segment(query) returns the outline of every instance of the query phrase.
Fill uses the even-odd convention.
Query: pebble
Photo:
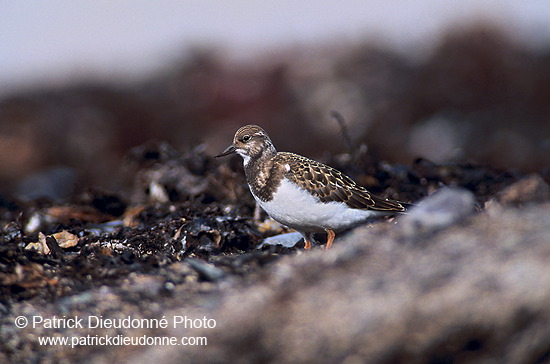
[[[215,282],[223,278],[225,275],[224,271],[218,268],[213,265],[209,264],[198,259],[194,259],[188,258],[186,261],[192,269],[193,269],[198,273],[200,277],[206,280],[211,282]]]
[[[474,212],[476,200],[473,193],[468,190],[461,188],[455,188],[445,187],[438,190],[431,195],[422,200],[409,210],[409,212],[400,219],[400,227],[407,233],[416,233],[420,232],[425,233],[434,232],[443,229],[456,223]]]
[[[285,247],[294,247],[302,238],[301,234],[297,232],[288,233],[277,235],[271,237],[265,238],[262,242],[258,247],[258,249],[262,248],[265,245],[281,245]]]

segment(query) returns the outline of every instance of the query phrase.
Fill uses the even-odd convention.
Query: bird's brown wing
[[[373,195],[346,175],[331,167],[307,158],[291,153],[278,153],[277,157],[281,163],[284,175],[288,179],[292,182],[305,189],[310,191],[323,202],[345,202],[349,207],[359,209],[366,209],[390,212],[402,212],[406,209],[405,204],[399,202],[381,198]]]

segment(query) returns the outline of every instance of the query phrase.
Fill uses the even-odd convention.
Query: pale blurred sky
[[[488,20],[508,31],[520,40],[538,44],[550,44],[550,0],[429,0],[407,1],[377,0],[320,0],[312,1],[264,0],[260,1],[242,0],[154,0],[30,0],[26,1],[0,0],[0,95],[37,85],[87,79],[112,80],[136,79],[161,68],[185,55],[185,50],[195,46],[212,46],[229,52],[233,57],[244,59],[289,46],[305,46],[334,42],[356,42],[370,39],[402,51],[433,42],[450,26],[466,26]]]

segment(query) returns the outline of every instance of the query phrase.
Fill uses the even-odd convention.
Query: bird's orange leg
[[[333,242],[335,237],[335,232],[332,230],[328,229],[324,230],[326,231],[328,235],[327,236],[327,240],[325,250],[327,250],[331,248]]]
[[[310,250],[311,248],[312,250],[312,246],[309,236],[308,237],[304,237],[304,243],[305,241],[304,249]]]

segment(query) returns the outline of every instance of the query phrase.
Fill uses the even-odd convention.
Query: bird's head
[[[215,157],[220,157],[236,153],[240,155],[244,160],[245,166],[251,158],[258,158],[264,155],[273,154],[277,152],[272,142],[266,132],[260,127],[256,125],[247,125],[238,129],[234,136],[233,143],[217,156]]]

